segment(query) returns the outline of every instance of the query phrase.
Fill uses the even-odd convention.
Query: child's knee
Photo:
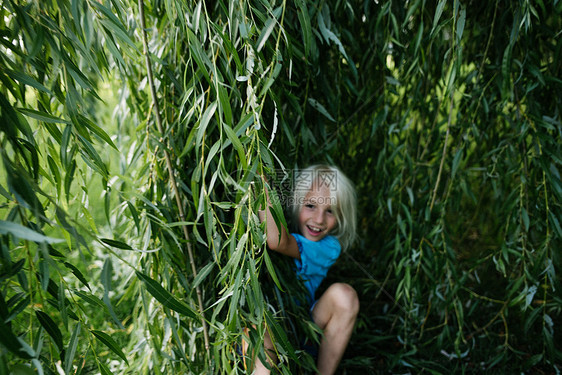
[[[334,283],[331,287],[333,295],[333,299],[338,310],[354,316],[358,314],[360,305],[359,300],[357,293],[354,288],[350,285],[345,283]]]

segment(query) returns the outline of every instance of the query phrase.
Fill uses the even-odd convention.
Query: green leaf
[[[223,128],[226,134],[227,134],[228,141],[226,142],[223,143],[223,148],[225,147],[231,142],[238,154],[239,159],[242,164],[242,168],[245,169],[247,168],[247,163],[244,148],[238,137],[230,126],[226,124],[223,124]]]
[[[101,374],[104,375],[113,375],[113,374],[109,368],[102,362],[99,361],[96,356],[96,361]]]
[[[433,33],[438,24],[439,21],[443,12],[443,10],[447,2],[446,0],[440,0],[437,6],[436,11],[434,15],[433,24],[432,28],[431,33]]]
[[[459,149],[456,153],[453,159],[452,168],[451,178],[454,178],[458,169],[459,165],[460,162],[463,156],[463,150],[464,149],[460,148]]]
[[[166,290],[157,282],[149,277],[138,271],[136,271],[137,277],[144,283],[147,290],[152,296],[164,306],[173,310],[179,313],[197,320],[199,320],[199,315],[188,306],[178,300],[171,294]]]
[[[194,34],[189,27],[187,30],[190,50],[194,59],[197,63],[197,66],[204,75],[206,79],[210,82],[210,74],[208,68],[212,69],[213,65],[212,62],[204,51],[201,42],[195,34]]]
[[[42,92],[52,95],[52,92],[32,77],[19,71],[6,70],[5,73],[12,78],[17,81],[24,84],[32,87]]]
[[[89,119],[84,116],[79,114],[77,117],[78,121],[81,123],[93,133],[114,149],[117,151],[119,151],[117,147],[107,133],[97,125]]]
[[[33,357],[29,352],[29,351],[22,343],[19,338],[15,336],[11,329],[11,326],[7,326],[4,322],[4,319],[0,319],[0,332],[3,332],[0,335],[0,343],[6,348],[13,353],[21,358],[26,359],[30,359]]]
[[[49,114],[45,112],[40,111],[27,108],[17,108],[18,111],[25,115],[33,118],[37,120],[49,123],[64,123],[69,124],[70,122]]]
[[[296,2],[298,10],[298,17],[300,25],[302,29],[302,34],[303,42],[305,49],[305,55],[309,56],[312,44],[313,44],[313,36],[309,13],[308,12],[307,2],[304,0],[297,0]],[[322,16],[320,11],[318,17],[322,17]]]
[[[4,131],[11,139],[15,139],[17,136],[17,132],[15,128],[19,129],[26,137],[29,141],[33,139],[33,135],[30,127],[26,120],[20,115],[16,112],[8,100],[6,99],[2,93],[0,93],[0,130]]]
[[[263,47],[272,32],[274,28],[277,23],[276,19],[272,17],[269,17],[264,26],[260,31],[260,34],[256,45],[256,49],[259,53]]]
[[[69,315],[67,309],[67,304],[68,300],[66,297],[66,287],[64,282],[60,282],[58,286],[58,291],[57,296],[59,312],[61,317],[62,323],[65,330],[68,329],[68,317]]]
[[[104,332],[96,330],[92,330],[91,333],[100,341],[121,358],[127,363],[127,366],[129,364],[127,359],[125,355],[116,342],[109,335]]]
[[[101,275],[101,280],[104,287],[104,292],[103,301],[109,311],[110,315],[116,324],[122,329],[125,329],[120,320],[115,313],[108,293],[112,290],[112,277],[113,267],[112,262],[110,257],[107,257],[104,263]]]
[[[281,290],[283,290],[279,281],[272,263],[267,251],[264,251],[263,256],[268,272],[272,278],[277,287]]]
[[[104,308],[105,306],[102,300],[90,293],[84,292],[77,290],[73,292],[77,295],[82,299],[87,302],[91,304],[95,307],[99,307]]]
[[[62,134],[61,143],[60,154],[60,158],[61,162],[65,169],[69,170],[69,163],[71,162],[71,158],[69,156],[68,152],[68,148],[70,144],[70,140],[72,135],[72,127],[71,125],[67,125],[64,130]]]
[[[55,243],[59,243],[64,241],[63,239],[59,239],[46,236],[31,229],[16,223],[0,220],[0,234],[7,235],[5,234],[10,234],[19,239],[31,241],[39,243],[45,243],[50,244]]]
[[[66,267],[71,270],[71,271],[87,288],[91,290],[89,285],[86,279],[79,269],[73,265],[67,262],[63,262],[63,263],[65,266]]]
[[[230,103],[227,90],[226,89],[223,85],[219,83],[217,88],[220,106],[220,110],[221,109],[224,116],[224,120],[227,124],[231,125],[233,121],[232,109]]]
[[[215,101],[210,104],[205,111],[202,117],[198,127],[196,141],[196,146],[201,147],[203,137],[208,126],[217,108],[217,102]]]
[[[528,232],[530,225],[530,221],[529,216],[526,209],[523,207],[521,207],[521,214],[523,222],[525,229],[526,232]]]
[[[40,323],[46,331],[52,338],[59,351],[63,350],[62,334],[56,323],[52,319],[49,315],[39,310],[36,310],[35,313]]]
[[[265,316],[268,327],[273,333],[274,340],[280,341],[282,347],[293,360],[298,360],[296,353],[285,332],[282,328],[278,322],[276,322],[271,314],[271,312],[266,310],[265,312]]]
[[[213,269],[215,265],[215,262],[211,262],[208,264],[200,270],[195,278],[194,277],[192,288],[195,288],[200,285],[200,284],[209,274]]]
[[[314,108],[328,119],[333,122],[335,122],[335,119],[330,115],[325,107],[320,103],[316,100],[312,98],[308,98],[308,103]]]
[[[461,9],[459,13],[459,16],[457,20],[456,31],[456,35],[457,43],[460,43],[461,41],[465,25],[466,17],[466,11],[465,9]]]
[[[116,240],[104,238],[99,239],[106,244],[113,247],[120,249],[127,250],[134,250],[132,247],[123,242]]]
[[[107,168],[105,164],[101,159],[98,153],[93,146],[87,139],[80,135],[77,136],[83,146],[81,149],[82,153],[83,159],[91,168],[99,173],[104,177],[108,178],[108,172]]]
[[[558,219],[553,213],[552,211],[549,211],[549,218],[559,238],[562,238],[562,229],[560,223]]]

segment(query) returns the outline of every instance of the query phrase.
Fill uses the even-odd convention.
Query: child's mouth
[[[323,229],[316,227],[307,225],[307,228],[309,232],[312,236],[317,236],[321,235],[324,231]]]

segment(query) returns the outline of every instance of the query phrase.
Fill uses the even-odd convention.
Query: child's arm
[[[271,202],[267,185],[265,180],[264,182],[267,204],[265,210],[259,211],[259,217],[261,222],[266,221],[266,228],[267,244],[270,249],[295,258],[300,259],[300,254],[296,240],[293,236],[289,234],[285,227],[281,225],[278,227],[271,211]]]

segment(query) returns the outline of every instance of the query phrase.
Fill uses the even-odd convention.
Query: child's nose
[[[324,221],[324,213],[320,210],[317,211],[315,219],[318,224],[322,224]]]

